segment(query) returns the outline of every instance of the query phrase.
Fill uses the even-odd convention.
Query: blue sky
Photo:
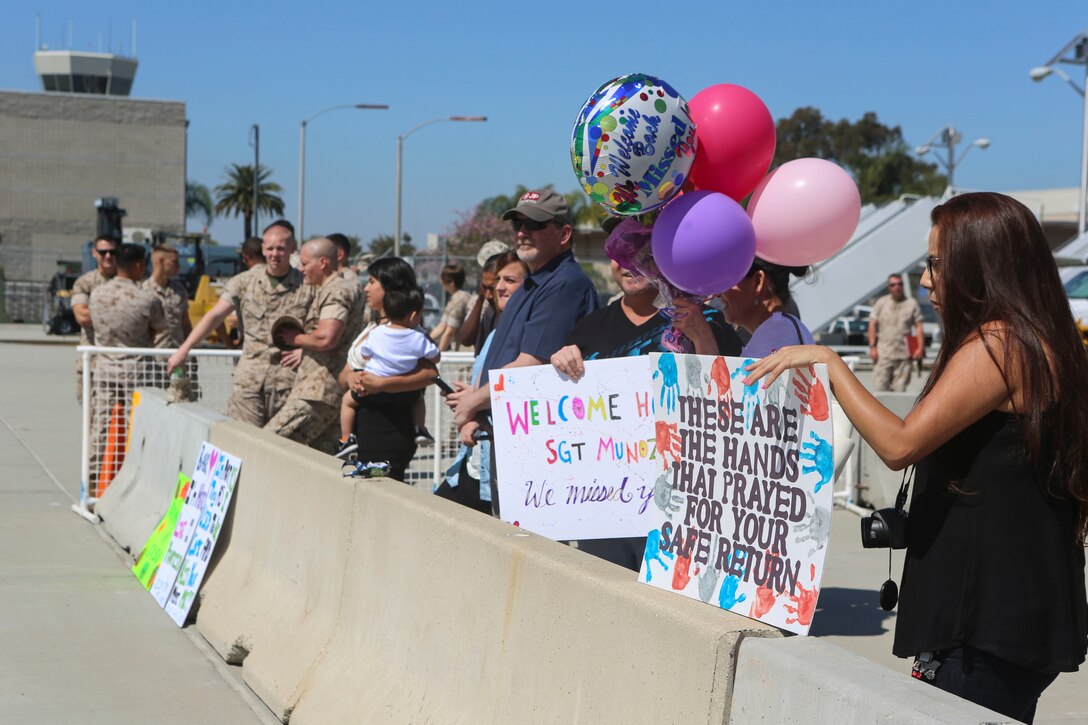
[[[488,123],[439,123],[421,130],[405,142],[403,227],[415,240],[446,230],[456,215],[487,196],[511,192],[517,184],[578,188],[569,160],[569,136],[575,115],[589,94],[610,77],[638,70],[662,77],[689,99],[702,88],[721,82],[741,84],[759,95],[778,119],[807,104],[835,119],[876,111],[883,122],[901,126],[910,146],[920,145],[945,124],[954,124],[968,140],[983,136],[993,141],[988,151],[974,150],[957,170],[958,186],[1001,190],[1078,185],[1082,100],[1056,76],[1034,84],[1027,71],[1047,60],[1088,24],[1085,0],[1028,2],[952,0],[903,3],[843,2],[566,2],[538,3],[488,2],[200,2],[163,4],[101,1],[96,3],[54,2],[8,8],[0,29],[0,89],[38,90],[32,62],[36,14],[42,18],[42,41],[52,48],[65,47],[70,20],[74,49],[96,50],[99,38],[128,53],[130,21],[137,19],[139,66],[133,96],[185,101],[190,122],[188,176],[212,187],[230,162],[250,163],[249,125],[261,124],[261,158],[284,189],[288,218],[296,218],[300,120],[339,103],[388,103],[389,111],[336,111],[313,121],[307,132],[306,227],[308,233],[342,231],[368,239],[394,230],[396,137],[424,120],[447,115],[487,115]],[[241,241],[241,221],[216,219],[211,233],[224,244]]]

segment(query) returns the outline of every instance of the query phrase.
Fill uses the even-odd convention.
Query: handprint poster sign
[[[184,489],[180,510],[175,516],[170,539],[150,587],[150,592],[156,601],[179,626],[183,626],[190,608],[204,576],[229,506],[239,474],[240,460],[204,441],[198,454],[192,478]]]
[[[666,366],[659,401],[652,398],[653,372],[664,374],[647,356],[586,362],[585,376],[575,383],[556,371],[551,365],[497,370],[490,373],[493,424],[501,517],[506,521],[555,540],[638,537],[654,526],[651,500],[656,494],[661,455],[676,461],[680,438],[666,428],[655,427],[654,409],[671,404],[674,409],[679,389],[676,366]]]
[[[759,383],[744,385],[745,367],[751,359],[665,354],[651,356],[654,371],[655,437],[660,454],[655,462],[654,491],[651,506],[655,519],[649,532],[639,580],[803,635],[808,633],[818,598],[831,521],[833,468],[832,427],[826,370],[822,366],[796,371],[765,388]]]

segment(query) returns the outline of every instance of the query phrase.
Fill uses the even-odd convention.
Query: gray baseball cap
[[[505,212],[502,217],[503,220],[509,220],[516,214],[520,214],[529,219],[539,222],[555,221],[565,224],[570,224],[570,210],[563,195],[551,189],[529,191],[522,195],[515,207]]]

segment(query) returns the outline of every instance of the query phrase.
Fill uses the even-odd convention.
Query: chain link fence
[[[4,283],[4,308],[9,321],[17,323],[41,323],[45,314],[49,289],[48,283],[28,281],[17,281],[9,280]]]
[[[185,376],[171,378],[166,375],[166,360],[174,349],[81,347],[76,349],[83,359],[82,398],[83,404],[81,474],[82,488],[80,512],[89,517],[91,507],[121,469],[128,442],[128,428],[134,404],[134,394],[141,388],[164,389],[172,402],[194,402],[223,414],[232,390],[234,366],[241,353],[231,350],[195,349],[189,353]],[[427,407],[426,424],[435,439],[434,445],[420,446],[407,472],[407,483],[431,490],[456,456],[459,445],[452,414],[436,387],[430,386],[424,390]],[[469,382],[474,358],[471,353],[444,353],[438,372],[448,382]],[[330,457],[330,465],[335,468],[339,465]]]

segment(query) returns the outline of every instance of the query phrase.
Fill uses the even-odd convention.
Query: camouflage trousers
[[[229,418],[249,423],[262,428],[277,414],[287,401],[295,381],[295,371],[275,365],[257,366],[243,359],[235,369],[233,388],[225,412]]]
[[[309,401],[296,398],[288,400],[263,429],[326,453],[334,454],[339,435],[339,409],[320,401]]]
[[[889,359],[880,357],[874,366],[873,377],[877,391],[887,391],[904,392],[911,379],[913,369],[915,365],[915,361],[908,359]]]

